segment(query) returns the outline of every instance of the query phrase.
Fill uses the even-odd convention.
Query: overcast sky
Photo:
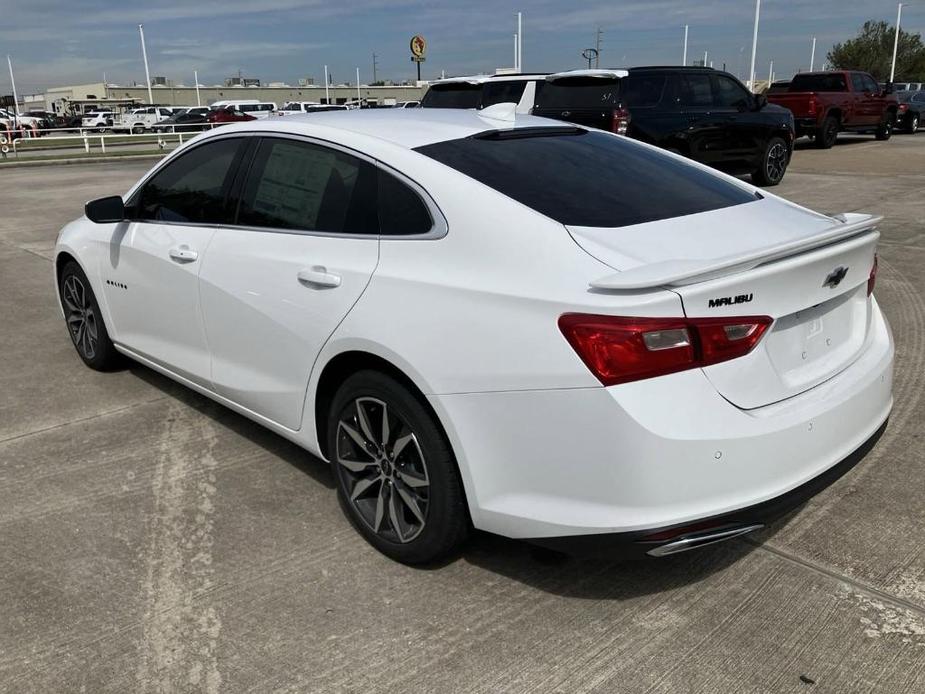
[[[414,33],[423,33],[429,44],[423,77],[488,71],[512,64],[516,10],[524,12],[524,69],[548,71],[582,67],[581,49],[594,45],[596,26],[604,28],[602,67],[680,63],[684,23],[690,25],[689,59],[701,57],[706,49],[713,64],[745,77],[750,55],[754,0],[520,0],[415,1],[411,0],[29,0],[0,0],[0,54],[12,54],[19,94],[41,91],[50,86],[102,81],[104,71],[108,81],[120,84],[145,82],[137,26],[144,22],[151,73],[190,85],[196,68],[202,84],[215,84],[240,70],[247,76],[291,83],[310,75],[320,84],[326,62],[336,81],[354,81],[357,66],[363,82],[372,81],[372,52],[378,53],[378,77],[397,80],[414,76],[407,42]],[[896,3],[891,0],[763,0],[756,73],[766,78],[772,59],[778,78],[809,67],[812,34],[818,37],[817,68],[834,42],[851,37],[866,19],[895,21]],[[904,29],[921,32],[925,27],[925,0],[904,8]],[[11,93],[6,67],[0,71],[0,93]]]

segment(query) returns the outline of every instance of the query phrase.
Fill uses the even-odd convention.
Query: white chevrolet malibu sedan
[[[849,469],[876,440],[891,411],[892,335],[872,293],[876,274],[877,218],[815,213],[692,162],[618,135],[517,114],[500,105],[481,112],[437,109],[354,111],[242,123],[200,135],[159,163],[123,196],[95,200],[57,238],[55,280],[69,333],[81,359],[93,369],[110,370],[123,355],[166,375],[331,461],[342,506],[357,530],[377,549],[401,562],[429,562],[455,549],[473,528],[577,552],[665,555],[748,533],[801,503]]]

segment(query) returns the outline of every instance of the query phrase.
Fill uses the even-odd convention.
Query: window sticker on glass
[[[269,156],[255,196],[254,205],[255,210],[268,218],[287,221],[292,227],[316,228],[317,217],[323,195],[336,158],[333,152],[316,148],[309,148],[276,142]]]

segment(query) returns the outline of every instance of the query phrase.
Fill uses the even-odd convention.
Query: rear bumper
[[[864,446],[884,424],[892,408],[893,340],[887,323],[875,303],[870,334],[864,350],[851,366],[819,386],[782,402],[752,410],[741,410],[722,398],[700,369],[612,387],[445,395],[428,397],[448,433],[458,460],[474,525],[490,532],[549,545],[587,535],[615,536],[621,544],[655,532],[709,520],[737,516],[745,510],[773,509],[792,498],[802,504],[815,479],[831,480],[826,475]]]
[[[814,134],[819,126],[819,124],[815,118],[807,117],[802,118],[795,118],[796,137],[800,137]]]

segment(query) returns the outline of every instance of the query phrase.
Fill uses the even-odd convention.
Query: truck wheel
[[[144,132],[144,127],[140,126],[133,126],[131,129],[131,133],[134,134],[143,134]]]
[[[918,131],[919,125],[919,114],[911,114],[909,118],[907,127],[906,129],[909,134],[914,134]]]
[[[886,141],[891,138],[893,130],[894,116],[888,114],[886,121],[879,126],[875,134],[876,139],[880,141]]]
[[[784,176],[789,162],[789,155],[786,144],[781,137],[772,137],[766,144],[759,168],[752,172],[751,177],[756,185],[768,187],[778,185]]]
[[[817,128],[815,140],[815,146],[820,149],[830,149],[835,143],[837,138],[839,126],[838,120],[833,116],[827,116],[824,120],[821,126]]]

